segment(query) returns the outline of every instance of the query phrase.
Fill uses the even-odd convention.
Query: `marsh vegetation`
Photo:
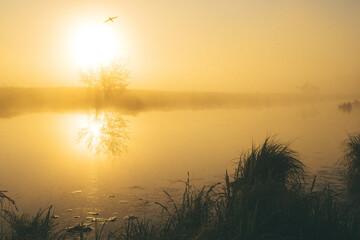
[[[198,239],[241,239],[360,239],[360,208],[354,198],[341,199],[349,195],[336,195],[329,185],[318,186],[315,177],[311,181],[307,181],[307,171],[297,154],[288,143],[283,143],[269,136],[260,146],[254,146],[239,157],[237,166],[232,174],[225,173],[223,182],[216,183],[198,188],[192,184],[189,175],[184,184],[185,188],[181,198],[175,198],[169,192],[163,191],[168,200],[164,202],[154,202],[159,206],[160,218],[156,219],[143,219],[133,216],[126,217],[116,231],[105,232],[110,220],[100,221],[95,220],[91,225],[83,223],[62,229],[56,227],[56,220],[53,216],[52,207],[42,209],[34,216],[17,213],[15,202],[2,191],[0,196],[1,204],[1,239],[108,239],[121,240]],[[355,190],[360,187],[359,161],[360,135],[351,135],[345,143],[345,152],[344,161],[347,179],[344,183],[348,187],[350,195],[359,193]]]
[[[360,134],[354,134],[349,136],[345,143],[344,155],[342,161],[342,165],[343,163],[346,167],[345,178],[349,191],[353,194],[360,196],[360,141]]]

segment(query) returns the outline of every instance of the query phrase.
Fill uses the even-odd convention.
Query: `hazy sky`
[[[75,37],[85,29],[103,23],[109,16],[119,16],[114,23],[106,23],[106,27],[117,37],[117,49],[121,55],[129,60],[132,73],[131,88],[179,90],[243,92],[296,92],[300,86],[307,82],[320,87],[323,92],[339,91],[358,93],[360,88],[360,1],[340,0],[311,0],[307,1],[269,0],[121,0],[114,1],[99,0],[0,0],[0,86],[78,86],[78,64],[74,47]]]

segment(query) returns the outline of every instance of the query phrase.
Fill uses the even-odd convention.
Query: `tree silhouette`
[[[80,81],[89,87],[95,88],[103,91],[105,98],[109,98],[115,94],[123,92],[127,88],[128,82],[130,72],[128,68],[128,64],[121,59],[113,59],[107,64],[100,64],[96,67],[90,67],[84,70],[80,70]]]

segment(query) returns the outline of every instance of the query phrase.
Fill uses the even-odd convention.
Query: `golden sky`
[[[358,93],[360,88],[360,1],[340,0],[314,0],[310,1],[266,0],[114,0],[0,0],[0,86],[79,86],[78,77],[79,58],[86,58],[83,52],[75,50],[84,46],[76,41],[78,34],[98,26],[105,26],[116,44],[105,46],[114,47],[119,56],[128,59],[132,77],[130,87],[161,90],[245,92],[297,92],[299,87],[307,83],[320,87],[322,92],[347,92]],[[118,16],[113,23],[103,23],[107,17]],[[86,45],[87,41],[80,39]]]

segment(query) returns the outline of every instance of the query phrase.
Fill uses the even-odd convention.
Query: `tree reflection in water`
[[[95,114],[90,116],[84,127],[78,129],[77,136],[77,142],[85,142],[89,150],[93,151],[97,154],[104,154],[115,157],[120,156],[123,152],[127,150],[128,133],[128,129],[127,122],[123,118],[120,113],[105,112],[107,113]]]

